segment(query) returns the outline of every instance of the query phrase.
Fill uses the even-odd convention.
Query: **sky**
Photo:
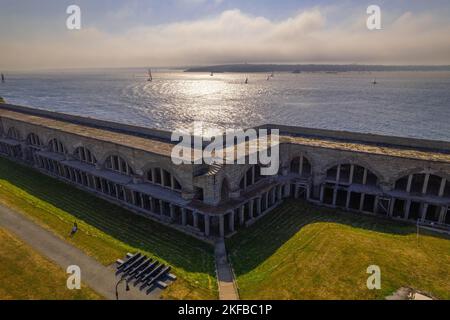
[[[112,67],[140,67],[144,66],[161,67],[237,63],[330,63],[450,65],[450,2],[446,0],[342,0],[338,1],[322,0],[271,0],[83,0],[0,0],[0,70]],[[369,5],[378,5],[381,9],[381,30],[368,30],[366,26],[367,15],[366,10]],[[74,4],[81,8],[81,30],[68,30],[66,26],[67,7]]]

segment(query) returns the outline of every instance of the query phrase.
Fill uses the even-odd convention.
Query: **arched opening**
[[[41,140],[38,135],[34,133],[30,133],[27,137],[26,142],[27,145],[32,146],[40,146],[42,145]]]
[[[240,188],[243,190],[253,185],[264,178],[261,173],[261,169],[260,165],[254,165],[246,171],[240,181]]]
[[[327,181],[335,183],[350,184],[356,184],[369,185],[376,186],[378,182],[378,177],[372,172],[363,166],[351,164],[346,163],[334,166],[328,169],[326,173],[326,177]]]
[[[116,155],[112,155],[107,158],[105,162],[105,168],[112,171],[118,172],[122,174],[128,175],[132,175],[133,171],[130,165],[121,157]]]
[[[88,148],[82,146],[77,148],[76,149],[74,153],[74,157],[80,161],[83,162],[91,164],[95,164],[97,163],[97,159],[96,158],[93,154]]]
[[[56,139],[52,139],[49,143],[49,149],[51,152],[63,154],[67,153],[66,149],[63,143],[57,139],[55,138]]]
[[[417,173],[407,175],[400,178],[395,182],[395,190],[418,194],[425,194],[433,196],[439,196],[450,197],[450,186],[449,181],[440,176],[435,174]]]
[[[19,131],[16,128],[12,127],[8,129],[7,137],[10,139],[19,140],[21,139]]]
[[[160,185],[164,187],[169,188],[173,190],[180,191],[182,190],[182,186],[179,182],[171,172],[165,169],[157,167],[148,170],[145,176],[147,181],[154,184]]]
[[[310,162],[307,158],[303,156],[299,156],[291,160],[290,167],[290,172],[292,173],[301,175],[301,176],[306,178],[311,176],[312,172],[312,167]]]

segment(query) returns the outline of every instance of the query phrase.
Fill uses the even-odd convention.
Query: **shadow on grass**
[[[416,234],[416,226],[411,224],[399,221],[395,221],[381,217],[372,216],[323,207],[311,204],[301,200],[290,199],[285,201],[282,205],[262,218],[249,228],[241,230],[231,238],[227,240],[227,247],[233,260],[239,259],[239,262],[235,263],[234,267],[237,275],[245,274],[254,269],[270,257],[281,247],[303,228],[311,224],[324,222],[344,225],[353,228],[394,235],[406,235]],[[449,236],[443,235],[430,231],[422,230],[420,234],[426,234],[438,238],[450,240]]]
[[[164,260],[171,265],[189,272],[207,274],[211,277],[215,277],[213,254],[213,247],[197,239],[133,213],[68,184],[47,176],[32,169],[0,157],[0,179],[6,181],[33,196],[47,203],[72,215],[77,219],[81,220],[127,245],[143,251],[147,251]]]

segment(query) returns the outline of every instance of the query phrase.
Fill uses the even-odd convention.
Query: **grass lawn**
[[[69,290],[66,286],[67,276],[64,270],[50,261],[43,257],[26,244],[19,240],[16,236],[0,227],[0,240],[1,244],[0,249],[0,300],[24,300],[37,299],[41,300],[48,299],[54,300],[93,299],[102,299],[102,297],[88,287],[82,285],[81,290]]]
[[[227,242],[242,299],[383,299],[399,288],[404,286],[427,292],[441,299],[450,299],[450,238],[432,233],[423,231],[417,244],[415,225],[408,225],[352,213],[339,213],[334,210],[313,206],[297,200],[290,200],[260,220],[251,228],[243,230]],[[381,290],[368,290],[365,283],[370,275],[366,273],[368,265],[378,265],[381,269]]]
[[[171,266],[178,279],[164,291],[163,298],[172,299],[214,299],[218,297],[213,252],[213,247],[199,240],[135,214],[67,184],[46,176],[34,170],[0,157],[0,203],[29,217],[36,222],[95,258],[105,266],[114,263],[116,259],[123,258],[126,253],[140,251],[161,261]],[[72,224],[76,220],[80,230],[73,239],[68,237]]]

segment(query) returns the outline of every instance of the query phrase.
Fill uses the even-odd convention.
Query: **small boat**
[[[147,81],[152,82],[153,78],[152,77],[151,69],[148,69],[148,77]]]
[[[1,82],[4,83],[5,81],[5,77],[3,73],[1,75]]]

